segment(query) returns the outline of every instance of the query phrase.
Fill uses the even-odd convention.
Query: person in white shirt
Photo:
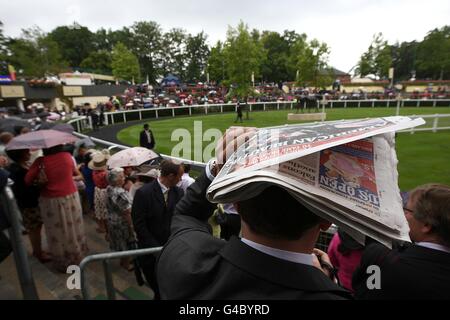
[[[182,165],[184,173],[183,174],[181,178],[181,181],[176,185],[179,187],[185,192],[190,185],[195,182],[195,179],[191,178],[189,174],[191,167],[189,164],[185,163],[182,164]]]

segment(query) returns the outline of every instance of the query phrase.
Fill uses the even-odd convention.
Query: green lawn
[[[403,133],[398,135],[397,148],[399,163],[400,186],[402,190],[407,190],[421,184],[429,182],[440,182],[450,185],[450,131],[435,133],[422,132],[413,134]],[[229,127],[234,125],[235,114],[215,114],[206,116],[184,117],[148,121],[153,132],[157,143],[156,150],[161,153],[170,155],[179,141],[170,141],[174,129],[183,128],[192,133],[194,129],[194,121],[201,121],[202,130],[203,134],[207,129],[216,128],[223,132]],[[333,120],[357,118],[389,116],[395,115],[395,108],[343,108],[327,110],[327,120]],[[295,123],[286,120],[287,114],[294,111],[288,110],[281,111],[261,112],[254,112],[250,114],[250,120],[244,120],[243,126],[264,127]],[[119,132],[118,139],[123,142],[132,145],[138,145],[139,133],[142,129],[142,123],[131,126]],[[433,108],[429,107],[419,108],[401,108],[401,115],[450,113],[450,108],[440,107]],[[440,120],[443,125],[450,126],[450,119]],[[182,154],[183,158],[193,158],[192,154]],[[211,142],[203,142],[203,148]]]

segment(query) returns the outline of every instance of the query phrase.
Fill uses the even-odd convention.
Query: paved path
[[[148,122],[148,120],[141,121],[139,120],[140,121],[135,121],[102,127],[97,131],[90,131],[85,134],[93,137],[114,143],[123,145],[132,146],[127,144],[126,144],[118,140],[117,137],[118,132],[125,128],[135,125],[142,124]]]

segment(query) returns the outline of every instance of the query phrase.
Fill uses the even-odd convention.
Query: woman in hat
[[[151,182],[155,180],[159,177],[160,173],[159,170],[155,169],[151,169],[147,172],[139,173],[136,174],[137,180],[131,187],[129,191],[132,200],[133,198],[134,200],[134,196],[136,192],[136,191],[146,184]]]
[[[107,212],[106,203],[107,198],[106,193],[106,189],[108,185],[107,178],[107,162],[109,158],[109,152],[106,150],[104,150],[95,154],[94,155],[88,165],[92,172],[92,178],[94,182],[95,186],[94,197],[94,205],[95,219],[98,225],[97,232],[102,233],[107,233],[106,222],[106,216]]]
[[[111,250],[116,251],[123,251],[132,249],[136,241],[131,215],[132,201],[127,191],[123,187],[125,180],[124,170],[120,168],[115,168],[108,172],[107,178],[109,185],[106,190],[107,196],[107,207],[108,211],[107,216],[107,225]],[[129,271],[134,270],[130,264],[130,258],[122,258],[120,265]]]

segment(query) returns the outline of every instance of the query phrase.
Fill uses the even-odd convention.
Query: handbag
[[[84,181],[80,180],[76,180],[74,181],[76,186],[79,191],[85,190],[86,189],[86,185],[85,185]]]
[[[48,180],[47,176],[45,172],[45,168],[42,157],[40,160],[39,166],[39,170],[38,175],[35,180],[35,185],[41,188],[45,186],[48,182]]]

